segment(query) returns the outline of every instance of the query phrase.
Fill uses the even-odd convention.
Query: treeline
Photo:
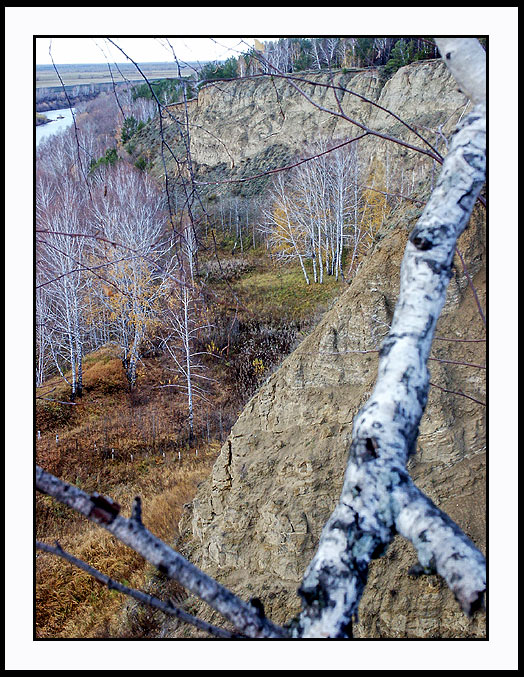
[[[205,64],[192,75],[181,78],[155,80],[132,87],[133,100],[140,98],[149,99],[157,98],[162,104],[176,103],[182,101],[185,95],[188,99],[195,96],[199,87],[203,86],[206,82],[221,79],[231,79],[270,72],[274,68],[285,73],[290,73],[311,70],[321,71],[336,68],[362,68],[371,67],[380,68],[384,77],[389,78],[401,67],[418,60],[438,58],[439,54],[433,40],[422,38],[348,38],[336,37],[308,38],[290,37],[264,43],[261,49],[249,49],[237,57],[232,56],[224,62],[212,61]]]
[[[134,101],[140,98],[154,100],[155,96],[161,104],[177,103],[183,99],[185,89],[187,98],[192,98],[195,94],[195,84],[193,79],[189,77],[185,77],[181,79],[163,79],[151,81],[148,83],[141,84],[133,87],[131,91],[132,97]]]
[[[206,64],[199,72],[200,80],[226,79],[268,72],[274,67],[283,72],[288,73],[307,70],[324,70],[334,68],[358,68],[375,67],[381,68],[385,76],[389,77],[401,67],[417,60],[438,58],[439,53],[432,39],[399,37],[393,38],[339,37],[306,38],[290,37],[264,43],[262,49],[251,49],[237,57],[232,57],[223,63],[213,62]]]
[[[41,87],[36,89],[35,99],[37,112],[43,112],[52,110],[68,108],[70,106],[74,107],[81,102],[89,101],[97,97],[102,91],[106,91],[112,88],[112,84],[95,83],[95,84],[68,86],[64,88],[53,88]]]

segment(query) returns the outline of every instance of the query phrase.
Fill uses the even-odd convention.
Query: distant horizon
[[[54,66],[58,67],[61,66],[103,66],[109,64],[121,67],[123,66],[134,67],[132,63],[126,61],[122,62],[107,61],[105,62],[102,61],[98,62],[66,62],[51,64],[41,64],[37,63],[34,65],[38,68],[45,68],[54,69]],[[140,65],[168,65],[176,67],[178,65],[173,61],[135,61]],[[206,62],[203,60],[188,61],[184,60],[183,63],[191,64],[204,63]],[[217,59],[207,60],[210,61],[220,61]]]

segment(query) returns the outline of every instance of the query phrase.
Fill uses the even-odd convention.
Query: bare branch
[[[120,515],[120,506],[110,499],[96,494],[89,495],[76,487],[60,480],[38,466],[36,466],[36,488],[75,510],[108,531],[119,540],[133,549],[167,576],[177,581],[195,595],[207,603],[232,623],[240,633],[250,637],[278,638],[286,636],[286,632],[261,615],[254,607],[238,598],[148,531],[137,518],[136,506],[132,519],[126,519]]]
[[[67,405],[77,406],[79,404],[76,402],[70,402],[52,399],[53,398],[49,398],[42,396],[35,396],[35,399],[39,399],[52,402],[53,403],[55,403]]]
[[[445,392],[452,394],[461,396],[471,400],[474,402],[483,406],[486,406],[486,403],[475,398],[461,391],[456,391],[449,389],[443,387],[432,382],[430,382],[429,385],[438,389]]]
[[[153,596],[120,583],[67,552],[63,550],[57,542],[55,547],[36,540],[36,548],[43,551],[60,557],[87,573],[100,583],[107,586],[111,590],[116,590],[135,599],[142,604],[159,610],[168,615],[176,618],[214,636],[222,638],[238,638],[242,637],[221,628],[214,626],[191,615],[175,606],[171,600],[165,602]]]
[[[305,158],[303,158],[289,165],[268,170],[255,175],[234,179],[222,180],[206,182],[202,181],[194,181],[198,185],[214,185],[234,183],[240,183],[275,174],[295,168],[303,164],[316,159],[359,140],[367,136],[368,132],[366,132],[358,136],[345,141],[332,147],[327,150]]]
[[[457,247],[456,252],[460,259],[463,267],[463,269],[475,299],[479,314],[483,323],[486,328],[487,326],[486,319],[480,303],[476,289],[471,278],[462,254]]]

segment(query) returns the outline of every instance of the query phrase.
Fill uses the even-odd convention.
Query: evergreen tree
[[[222,64],[216,61],[206,63],[199,72],[200,81],[205,81],[219,79],[229,79],[237,77],[238,65],[236,57],[231,57]]]

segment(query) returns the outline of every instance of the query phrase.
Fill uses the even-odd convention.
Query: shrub
[[[246,273],[252,270],[253,264],[244,258],[230,258],[226,259],[221,259],[220,263],[214,259],[201,265],[200,274],[207,282],[218,281],[231,281],[239,278]]]
[[[199,72],[199,78],[203,81],[218,79],[229,79],[237,77],[237,60],[235,57],[231,57],[222,64],[216,61],[205,64]]]
[[[110,148],[106,150],[106,154],[97,160],[92,160],[90,164],[90,173],[91,173],[101,166],[111,166],[115,164],[118,160],[118,154],[116,148]]]
[[[138,160],[134,163],[136,168],[142,171],[145,171],[148,165],[146,159],[142,156],[138,158]]]
[[[97,362],[85,370],[84,375],[83,382],[85,390],[97,390],[101,393],[106,394],[123,390],[127,390],[127,382],[121,360],[117,358],[114,358],[104,362]]]
[[[132,116],[125,118],[121,131],[121,139],[123,144],[127,143],[131,138],[135,134],[141,130],[145,125],[145,123],[141,121],[138,121]]]

